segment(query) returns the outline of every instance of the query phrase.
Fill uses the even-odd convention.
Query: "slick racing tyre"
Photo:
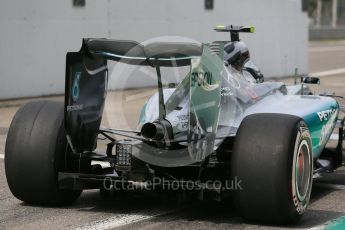
[[[290,224],[298,222],[306,210],[309,203],[312,185],[313,167],[313,163],[311,141],[310,135],[305,123],[301,118],[295,116],[283,114],[255,114],[247,117],[243,120],[240,126],[235,140],[232,159],[232,178],[236,178],[241,181],[241,188],[234,191],[233,197],[235,206],[243,217],[250,221],[261,222],[273,224]]]
[[[5,151],[5,168],[8,185],[13,195],[20,200],[31,204],[44,205],[64,205],[69,204],[76,200],[82,191],[62,190],[58,188],[58,172],[64,169],[65,161],[65,154],[67,145],[63,123],[64,118],[63,111],[63,103],[59,102],[45,101],[38,101],[29,103],[20,108],[15,115],[10,126],[6,142]]]

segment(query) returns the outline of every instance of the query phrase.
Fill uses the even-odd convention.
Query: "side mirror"
[[[245,68],[244,66],[243,70],[249,72],[255,79],[257,83],[261,83],[264,82],[264,76],[259,69],[253,66],[246,66],[245,64]]]
[[[320,84],[320,79],[316,77],[304,76],[302,76],[301,79],[301,83],[308,84]]]

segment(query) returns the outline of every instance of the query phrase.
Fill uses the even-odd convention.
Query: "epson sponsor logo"
[[[336,111],[336,109],[329,109],[327,110],[322,111],[318,112],[317,111],[317,115],[319,116],[320,121],[327,121]]]

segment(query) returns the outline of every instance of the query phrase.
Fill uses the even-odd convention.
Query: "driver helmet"
[[[224,48],[224,61],[226,65],[230,65],[237,70],[240,71],[242,70],[246,62],[249,60],[250,56],[249,51],[247,47],[244,42],[240,41],[235,41],[237,42],[231,42],[226,44]]]

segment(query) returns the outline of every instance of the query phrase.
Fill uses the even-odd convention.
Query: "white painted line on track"
[[[81,230],[106,229],[110,229],[123,226],[152,218],[170,213],[172,213],[180,209],[173,209],[168,211],[166,210],[164,211],[160,210],[150,211],[139,213],[125,214],[121,214],[115,215],[109,218],[105,219],[98,220],[93,222],[76,227],[75,230]]]
[[[124,214],[120,215],[116,215],[112,217],[105,219],[97,221],[77,227],[76,230],[83,230],[102,229],[109,229],[126,225],[144,220],[151,218],[155,216],[148,215],[134,214]]]
[[[314,77],[321,77],[334,75],[341,74],[345,74],[345,68],[338,68],[340,69],[336,69],[324,71],[312,73],[310,75]]]
[[[0,159],[4,159],[4,154],[0,154]]]

